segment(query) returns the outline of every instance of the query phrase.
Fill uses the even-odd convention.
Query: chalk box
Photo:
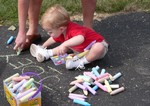
[[[4,92],[6,97],[8,102],[9,102],[10,106],[41,106],[41,92],[38,93],[33,99],[29,100],[26,102],[24,102],[20,103],[19,101],[15,96],[10,90],[4,81],[3,80]]]

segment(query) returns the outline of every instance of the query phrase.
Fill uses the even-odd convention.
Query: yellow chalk
[[[78,88],[75,84],[73,87],[72,87],[68,90],[70,93],[74,91]]]
[[[32,91],[32,92],[26,95],[19,99],[20,102],[27,102],[30,97],[34,95],[32,94],[35,94],[36,91]]]
[[[113,91],[112,90],[110,86],[108,81],[106,79],[104,82],[109,93]]]
[[[17,55],[20,55],[22,50],[21,48],[18,48],[17,53]]]
[[[88,95],[88,91],[87,90],[83,90],[84,95],[88,96],[86,95]]]
[[[77,57],[80,58],[86,55],[89,51],[90,50],[87,50],[81,53],[77,54]]]

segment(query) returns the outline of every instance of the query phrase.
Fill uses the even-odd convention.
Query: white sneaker
[[[48,60],[50,57],[48,53],[47,49],[46,49],[41,46],[33,44],[31,44],[30,48],[30,52],[33,57],[37,57],[36,58],[38,62],[43,62],[44,60]]]
[[[66,68],[69,69],[77,68],[84,69],[85,68],[83,62],[82,63],[81,59],[73,60],[74,59],[70,59],[66,60]]]

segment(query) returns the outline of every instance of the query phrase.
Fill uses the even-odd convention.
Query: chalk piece
[[[92,70],[92,71],[94,74],[94,75],[98,77],[100,75],[97,69],[98,68],[93,67]]]
[[[88,95],[88,92],[86,88],[85,90],[83,90],[84,95]]]
[[[86,89],[86,87],[79,83],[76,83],[75,85],[80,88],[84,90]]]
[[[74,85],[75,83],[79,83],[83,82],[83,81],[82,77],[81,79],[78,79],[71,82],[70,85]]]
[[[106,70],[104,69],[102,69],[100,75],[104,74]]]
[[[112,89],[116,88],[114,89],[119,88],[119,84],[111,84],[110,86]]]
[[[93,82],[100,88],[101,88],[103,91],[108,92],[105,86],[104,86],[100,83],[97,81]]]
[[[13,77],[15,77],[19,76],[19,73],[17,73],[4,80],[4,82],[8,82],[12,80]]]
[[[87,102],[76,99],[74,99],[73,102],[74,103],[86,106],[92,106]]]
[[[75,84],[73,87],[72,87],[68,90],[70,93],[74,91],[78,88]]]
[[[29,80],[24,84],[23,83],[23,88],[27,87],[28,86],[32,83],[33,83],[34,79],[32,78]]]
[[[92,88],[92,89],[96,91],[99,87],[96,85]]]
[[[7,41],[7,44],[11,44],[13,42],[14,38],[12,35]]]
[[[84,95],[80,94],[70,93],[69,96],[74,96],[82,98],[88,98]]]
[[[30,76],[21,76],[17,77],[13,77],[12,80],[18,82],[18,81],[22,81],[24,79],[29,80],[30,78]]]
[[[17,99],[18,99],[26,95],[35,90],[37,89],[35,88],[36,87],[32,88],[22,93],[20,93],[17,95]]]
[[[123,87],[121,87],[117,89],[112,91],[110,94],[110,95],[114,95],[119,93],[125,90],[125,88]]]
[[[104,81],[109,79],[111,77],[108,76],[106,76],[98,80],[98,82],[103,83]]]
[[[83,74],[92,78],[95,80],[97,80],[97,77],[90,72],[84,72]]]
[[[106,79],[104,82],[109,93],[113,91],[112,90],[110,86],[108,81]]]
[[[94,96],[96,93],[96,91],[89,86],[85,84],[84,85]]]
[[[23,49],[18,48],[17,51],[17,55],[20,55],[22,50]]]
[[[13,86],[13,90],[15,91],[21,86],[22,86],[25,81],[25,79],[21,81]]]
[[[112,77],[111,81],[112,80],[113,81],[119,78],[122,74],[120,72],[116,74]]]
[[[82,101],[86,101],[84,100],[86,99],[75,96],[69,95],[68,97],[71,99],[77,99]]]
[[[33,91],[31,92],[19,99],[20,102],[27,102],[30,97],[33,96],[34,93],[35,95],[36,91]]]

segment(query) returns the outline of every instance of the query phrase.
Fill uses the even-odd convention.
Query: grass
[[[140,10],[145,11],[150,11],[150,0],[97,0],[96,12],[99,13],[114,13],[122,11],[128,12],[132,11],[136,11]],[[0,0],[0,24],[6,25],[10,25],[12,24],[17,25],[18,21],[17,8],[17,0]],[[72,15],[80,13],[82,13],[82,9],[80,0],[43,0],[41,11],[41,15],[40,16],[43,14],[47,7],[52,5],[55,4],[60,4],[66,8],[71,14]]]

